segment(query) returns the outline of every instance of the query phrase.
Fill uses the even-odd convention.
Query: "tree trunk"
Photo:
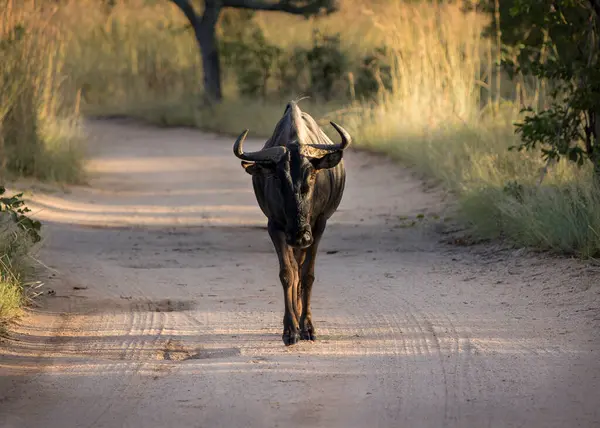
[[[595,149],[593,153],[591,154],[590,159],[592,161],[593,165],[593,169],[594,173],[595,183],[598,187],[598,190],[600,190],[600,152],[597,146]]]
[[[594,163],[594,172],[596,183],[600,188],[600,156],[595,156],[591,159]]]
[[[204,0],[205,5],[203,15],[199,18],[189,0],[171,0],[185,15],[192,27],[198,44],[202,61],[204,81],[204,88],[207,101],[212,102],[219,102],[222,98],[220,66],[216,35],[216,26],[222,6],[220,0]]]
[[[597,103],[596,108],[592,113],[593,115],[592,129],[593,139],[592,147],[588,147],[588,155],[593,164],[595,183],[600,190],[600,112],[597,111]],[[595,61],[595,65],[597,68],[599,62],[598,55],[600,55],[600,37],[598,37],[598,29],[600,18],[600,0],[590,0],[591,5],[596,15],[596,25],[592,29],[592,38],[593,42],[592,53],[589,58],[588,67],[592,67]]]
[[[194,24],[194,32],[200,48],[204,78],[204,86],[206,95],[209,101],[214,101],[219,102],[222,98],[221,75],[219,56],[216,34],[216,26],[221,9],[220,5],[217,1],[205,0],[205,9],[201,19]]]
[[[592,145],[587,149],[589,158],[592,161],[594,169],[594,175],[596,183],[600,189],[600,116],[593,111],[592,134]]]

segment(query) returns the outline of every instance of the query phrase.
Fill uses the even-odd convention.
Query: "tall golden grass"
[[[385,31],[396,54],[397,66],[393,93],[371,108],[363,109],[353,119],[353,130],[362,145],[390,153],[438,179],[458,195],[461,217],[472,226],[475,235],[488,238],[505,237],[518,244],[565,253],[593,256],[600,253],[600,193],[592,184],[592,172],[590,167],[579,168],[564,161],[551,168],[545,177],[542,172],[547,166],[538,152],[524,153],[509,151],[509,147],[519,142],[514,133],[514,123],[520,118],[520,110],[523,105],[535,105],[545,96],[539,90],[544,85],[534,81],[528,89],[524,77],[512,82],[502,75],[496,64],[498,48],[492,41],[481,37],[481,31],[490,18],[474,13],[463,14],[459,4],[433,6],[396,4],[377,19]]]
[[[32,176],[42,180],[76,182],[82,178],[82,136],[78,121],[78,99],[77,88],[70,80],[65,65],[66,53],[66,34],[52,21],[58,9],[47,2],[37,1],[0,0],[0,186],[7,180],[23,176]],[[0,331],[6,322],[18,314],[21,306],[26,298],[26,282],[30,273],[30,252],[33,244],[27,235],[19,229],[6,212],[0,212]]]
[[[393,51],[394,68],[393,91],[381,93],[377,102],[362,104],[340,100],[325,104],[304,100],[304,108],[321,120],[337,119],[353,133],[357,146],[388,152],[439,180],[456,193],[463,218],[480,237],[504,236],[519,244],[589,256],[600,252],[600,201],[591,185],[589,168],[579,169],[565,162],[550,168],[542,184],[538,185],[541,169],[545,166],[538,153],[517,153],[506,150],[516,142],[513,125],[522,106],[542,98],[540,81],[527,87],[523,78],[512,81],[497,71],[498,48],[496,40],[482,37],[482,30],[492,18],[475,12],[463,13],[461,2],[425,2],[380,0],[367,3],[357,0],[343,0],[341,11],[328,17],[307,20],[286,14],[258,13],[255,18],[264,31],[268,41],[286,49],[310,46],[313,29],[341,34],[342,47],[357,57],[383,44]],[[87,114],[123,114],[141,117],[163,125],[191,124],[235,135],[248,126],[254,135],[267,136],[281,113],[284,100],[274,101],[249,100],[237,97],[230,73],[225,73],[225,102],[211,111],[200,106],[201,70],[197,46],[184,18],[177,8],[168,1],[121,0],[112,9],[94,0],[66,1],[45,20],[50,28],[60,28],[60,43],[50,68],[69,76],[51,91],[67,108],[75,103],[64,92],[65,85],[74,85],[68,94],[81,93],[81,110]]]
[[[32,243],[27,234],[17,227],[15,223],[6,216],[0,214],[0,334],[2,334],[6,324],[8,322],[20,314],[21,307],[26,300],[28,284],[26,282],[32,271],[29,254],[32,249]]]
[[[33,176],[43,179],[66,181],[76,181],[80,178],[81,170],[80,132],[77,124],[78,104],[76,87],[69,81],[65,64],[65,34],[51,21],[57,7],[50,7],[48,2],[32,1],[0,0],[0,54],[2,58],[0,69],[0,175],[12,174]]]

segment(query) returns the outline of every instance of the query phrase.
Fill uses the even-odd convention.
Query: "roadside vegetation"
[[[22,199],[22,193],[7,197],[5,188],[0,185],[0,334],[2,334],[7,323],[19,314],[23,304],[34,297],[35,283],[30,281],[33,266],[31,262],[32,258],[31,254],[37,243],[41,241],[40,231],[42,226],[39,222],[28,217],[29,210]]]
[[[32,296],[32,253],[39,239],[40,224],[28,218],[22,197],[6,190],[5,186],[7,182],[23,178],[28,178],[56,182],[79,182],[82,178],[82,136],[79,124],[78,94],[75,84],[69,80],[65,67],[66,49],[66,35],[53,20],[57,9],[48,2],[0,0],[0,329],[11,319],[18,314],[23,303]]]
[[[81,136],[78,124],[78,93],[75,84],[71,81],[65,68],[66,50],[66,35],[61,30],[59,24],[51,22],[57,10],[46,2],[21,2],[13,0],[0,0],[0,179],[28,176],[44,180],[73,182],[81,179]]]
[[[223,78],[223,102],[209,107],[203,103],[201,59],[189,24],[180,10],[168,1],[125,0],[113,2],[70,2],[56,17],[71,29],[67,67],[82,91],[82,110],[89,114],[134,116],[161,125],[190,125],[237,136],[247,126],[251,135],[267,138],[287,99],[308,96],[303,105],[324,124],[334,118],[353,132],[356,146],[386,152],[437,179],[459,196],[461,218],[470,225],[476,238],[505,238],[516,244],[587,257],[600,253],[600,198],[594,186],[592,163],[545,159],[539,145],[528,151],[509,151],[509,147],[521,145],[522,134],[515,134],[515,124],[525,117],[521,109],[530,105],[536,112],[550,107],[549,79],[518,69],[511,75],[499,64],[521,59],[500,34],[516,35],[520,24],[511,14],[509,1],[502,10],[493,0],[468,11],[466,2],[420,2],[384,1],[364,2],[345,0],[337,13],[307,20],[290,14],[224,9],[217,28]],[[504,21],[515,28],[501,28]],[[547,11],[536,11],[542,18]]]

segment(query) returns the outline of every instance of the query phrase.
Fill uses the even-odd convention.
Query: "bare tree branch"
[[[186,17],[192,24],[196,22],[198,18],[194,8],[193,7],[191,3],[187,0],[170,0],[178,7],[179,7]]]
[[[300,15],[314,15],[324,11],[330,13],[337,11],[339,7],[336,0],[315,0],[305,1],[300,3],[296,1],[288,0],[280,0],[275,2],[266,0],[222,0],[222,6],[243,9],[247,9],[265,11],[277,11]]]

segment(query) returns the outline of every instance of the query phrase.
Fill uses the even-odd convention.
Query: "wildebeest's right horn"
[[[236,157],[243,160],[254,162],[273,162],[277,163],[287,152],[286,148],[281,146],[277,146],[265,149],[255,152],[243,152],[243,143],[249,131],[250,130],[245,130],[237,139],[233,147],[233,151]]]
[[[334,122],[329,122],[336,130],[340,135],[342,141],[338,144],[331,145],[327,144],[311,144],[310,146],[321,150],[332,151],[343,150],[347,148],[350,144],[352,140],[348,132],[339,125]]]
[[[339,150],[343,150],[349,146],[352,140],[351,136],[350,136],[346,130],[339,125],[334,122],[330,122],[331,124],[336,130],[340,135],[342,140],[340,144],[339,145]]]

